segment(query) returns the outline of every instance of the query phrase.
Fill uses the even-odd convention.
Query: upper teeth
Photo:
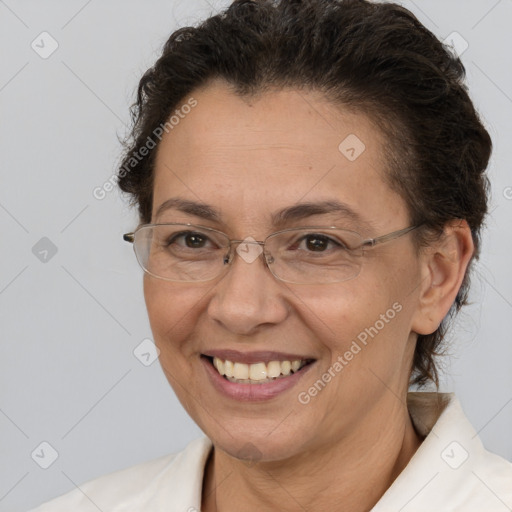
[[[224,375],[231,380],[251,380],[258,381],[276,378],[280,376],[288,376],[291,372],[295,372],[301,368],[306,362],[302,360],[286,361],[271,361],[266,364],[262,362],[252,364],[248,364],[226,360],[224,361],[214,356],[213,361],[213,365],[221,375]]]

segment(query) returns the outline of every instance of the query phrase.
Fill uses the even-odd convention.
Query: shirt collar
[[[510,510],[504,503],[511,498],[508,490],[512,481],[512,465],[507,461],[485,450],[477,434],[464,414],[459,402],[453,393],[408,392],[407,403],[410,415],[416,429],[425,438],[405,468],[399,475],[370,512],[387,512],[391,511],[412,512],[471,510],[505,511]],[[176,504],[176,510],[199,512],[201,508],[201,497],[205,465],[212,448],[212,442],[204,437],[194,441],[174,459],[168,481],[182,483],[159,497],[154,509],[159,510],[156,505],[164,507],[166,500]],[[477,485],[481,492],[474,494]]]

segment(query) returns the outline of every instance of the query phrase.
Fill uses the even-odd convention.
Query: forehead
[[[235,215],[238,220],[270,219],[272,211],[301,201],[338,200],[362,211],[370,218],[372,213],[379,215],[379,208],[389,209],[396,214],[403,213],[403,204],[389,188],[383,179],[386,163],[383,156],[384,136],[366,116],[345,110],[325,100],[320,93],[291,89],[268,92],[255,97],[238,97],[225,83],[217,81],[191,94],[197,105],[166,133],[159,144],[155,167],[153,216],[162,203],[172,197],[179,197],[215,205],[225,218]],[[367,205],[368,197],[373,197],[371,206]]]

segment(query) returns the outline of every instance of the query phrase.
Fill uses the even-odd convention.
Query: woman
[[[140,227],[127,235],[145,272],[144,291],[151,326],[164,372],[185,409],[206,435],[181,452],[95,480],[36,510],[40,511],[251,511],[255,510],[446,511],[504,511],[512,509],[512,463],[485,450],[453,394],[408,391],[411,385],[439,384],[435,362],[450,317],[465,303],[472,260],[479,254],[481,228],[487,209],[487,166],[492,144],[465,90],[463,66],[409,11],[395,4],[376,4],[361,0],[241,1],[195,28],[180,29],[169,38],[157,63],[142,77],[133,113],[135,123],[119,173],[119,183],[140,211]]]

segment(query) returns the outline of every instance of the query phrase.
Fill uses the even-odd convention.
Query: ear
[[[419,297],[419,303],[412,320],[412,331],[424,335],[433,333],[447,314],[455,299],[459,290],[469,263],[474,252],[474,245],[470,229],[466,220],[455,220],[446,224],[444,231],[440,239],[424,250],[421,256],[421,272],[422,278]]]

